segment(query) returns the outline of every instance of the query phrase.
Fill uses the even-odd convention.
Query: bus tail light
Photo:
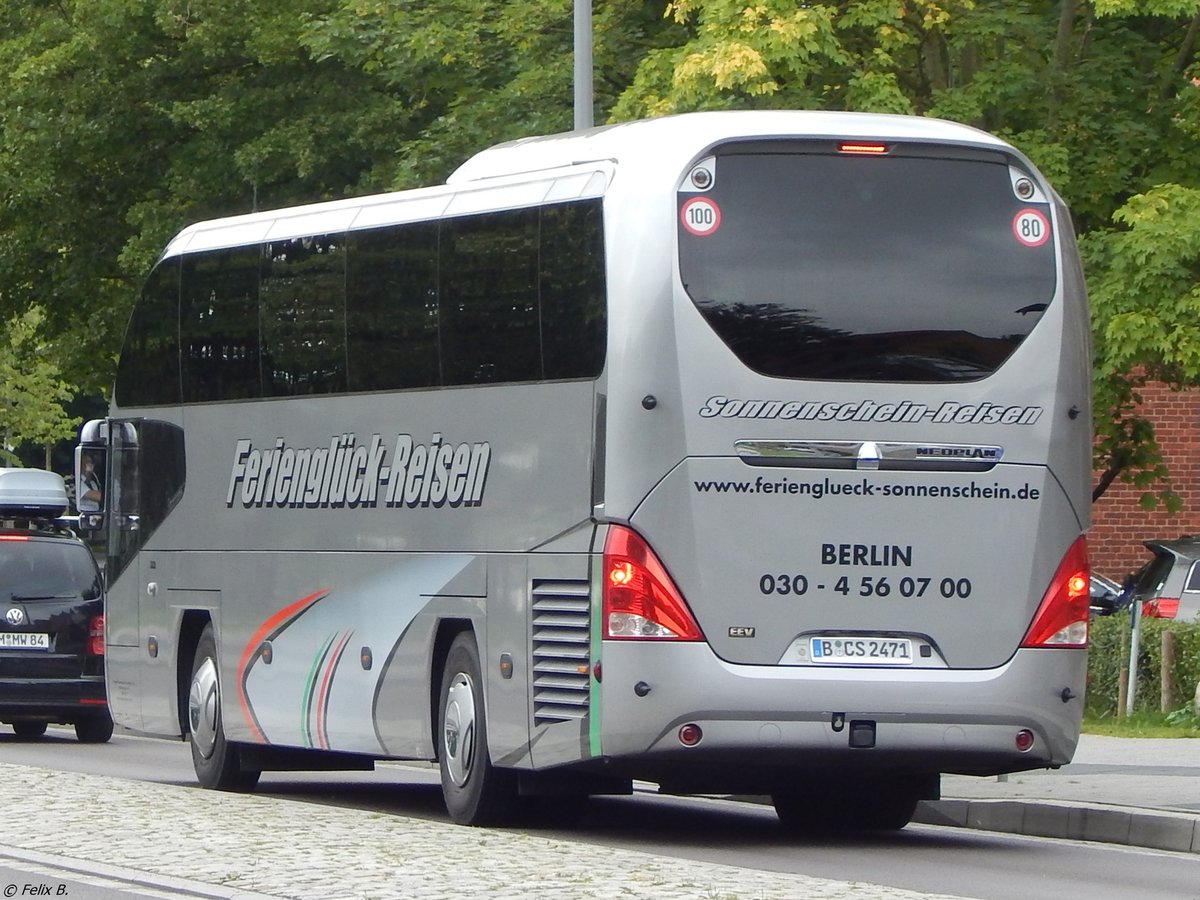
[[[1089,568],[1085,536],[1080,536],[1067,551],[1043,597],[1042,601],[1021,645],[1026,648],[1043,647],[1074,647],[1083,648],[1087,647],[1089,603]]]
[[[1150,618],[1173,619],[1178,615],[1179,599],[1175,598],[1160,597],[1146,601],[1143,605],[1142,616]]]
[[[608,532],[602,560],[603,576],[602,595],[604,639],[634,639],[700,641],[704,638],[686,603],[658,558],[639,535],[626,527],[612,526]]]
[[[105,656],[104,624],[105,620],[103,615],[91,617],[89,624],[89,630],[86,648],[86,656]]]

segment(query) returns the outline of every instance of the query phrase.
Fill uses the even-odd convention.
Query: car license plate
[[[44,633],[17,633],[5,632],[0,634],[0,649],[15,649],[50,650],[49,635]]]
[[[809,639],[811,661],[816,663],[845,664],[900,665],[909,665],[913,662],[911,640],[903,638],[840,636],[814,636]]]

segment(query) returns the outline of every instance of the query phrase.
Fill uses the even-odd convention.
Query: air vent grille
[[[589,706],[591,661],[590,654],[590,591],[587,581],[535,581],[532,588],[533,611],[532,623],[534,714],[535,725],[586,718]]]

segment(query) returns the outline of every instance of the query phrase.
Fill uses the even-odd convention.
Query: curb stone
[[[1117,844],[1180,852],[1200,853],[1200,816],[1166,811],[1145,810],[1099,804],[1069,803],[1050,801],[971,799],[948,799],[919,802],[913,821],[922,824],[940,825],[1046,837]]]

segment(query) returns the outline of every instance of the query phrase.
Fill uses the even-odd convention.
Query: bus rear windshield
[[[1055,293],[1056,269],[1048,203],[1018,199],[1006,161],[920,156],[853,157],[831,153],[732,153],[718,154],[707,190],[679,192],[680,273],[686,290],[710,326],[745,365],[762,374],[783,378],[857,381],[958,382],[983,378],[997,369],[1031,331]]]

